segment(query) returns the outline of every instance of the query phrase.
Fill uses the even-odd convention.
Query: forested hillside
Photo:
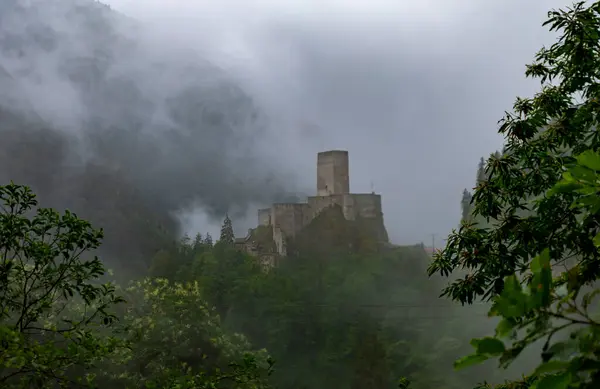
[[[0,181],[26,183],[38,194],[43,205],[61,209],[70,208],[106,231],[106,241],[102,248],[106,261],[130,275],[148,268],[150,258],[161,247],[177,240],[180,235],[179,222],[174,215],[182,209],[200,206],[211,218],[220,219],[229,209],[243,215],[250,205],[290,197],[285,189],[294,192],[293,174],[281,165],[266,164],[268,157],[256,147],[266,137],[265,115],[238,83],[224,71],[198,57],[191,50],[179,50],[175,45],[157,44],[158,38],[131,19],[94,0],[6,0],[0,4]]]
[[[429,258],[420,246],[377,250],[347,249],[354,236],[344,229],[345,219],[326,224],[315,223],[307,233],[325,236],[326,228],[342,231],[315,252],[314,245],[297,246],[297,253],[267,273],[257,259],[238,251],[223,236],[214,244],[212,237],[198,234],[194,239],[185,238],[175,245],[165,247],[155,255],[147,275],[116,288],[93,286],[103,271],[101,263],[85,261],[76,247],[95,249],[101,237],[88,224],[69,214],[60,217],[52,211],[39,210],[31,225],[24,223],[28,207],[35,205],[33,195],[24,187],[9,185],[2,188],[2,198],[7,207],[12,203],[23,207],[4,214],[2,220],[2,241],[12,251],[29,255],[33,268],[19,262],[5,273],[13,280],[25,280],[36,275],[25,295],[34,302],[24,313],[26,322],[11,326],[13,314],[6,315],[7,329],[21,336],[11,341],[10,355],[21,362],[5,363],[2,377],[9,385],[42,385],[46,379],[75,381],[83,375],[77,363],[94,363],[98,368],[88,367],[84,373],[95,375],[101,387],[207,387],[218,382],[221,388],[263,387],[292,388],[394,388],[408,378],[414,388],[444,387],[459,388],[477,381],[469,375],[454,375],[449,361],[467,351],[468,317],[456,315],[458,307],[438,298],[441,283],[428,280],[426,269]],[[11,287],[12,299],[7,301],[10,313],[22,312],[17,297],[24,293]],[[65,361],[56,357],[64,352],[54,337],[67,337],[72,344]],[[94,317],[94,309],[115,302],[114,317],[102,310]],[[57,243],[42,243],[43,231],[56,234]],[[85,315],[84,321],[61,323],[60,318],[78,317],[78,311]],[[30,250],[41,243],[51,252]],[[29,359],[30,353],[41,353],[37,363]],[[63,263],[55,263],[53,255],[64,256]],[[80,293],[84,300],[73,297],[68,293]],[[88,316],[80,310],[89,303]],[[51,297],[36,297],[46,290]],[[80,331],[87,335],[84,343],[79,337]],[[25,243],[14,238],[27,235]],[[61,274],[65,265],[70,272]]]

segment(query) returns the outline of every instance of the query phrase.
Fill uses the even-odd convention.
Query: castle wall
[[[381,195],[371,193],[369,194],[351,194],[347,196],[351,198],[351,200],[354,209],[353,213],[357,216],[364,218],[377,218],[382,217],[382,206]]]
[[[273,205],[271,211],[271,222],[273,226],[280,229],[287,236],[294,236],[300,229],[306,225],[306,223],[310,216],[309,205],[305,203],[278,203]]]
[[[315,217],[326,208],[334,205],[338,205],[342,207],[344,215],[347,220],[354,220],[358,217],[369,218],[378,218],[382,216],[382,210],[381,195],[375,194],[344,194],[340,195],[320,196],[314,196],[308,197],[308,203],[312,214],[311,219]]]
[[[349,194],[349,159],[347,151],[334,150],[325,152],[318,153],[317,162],[317,196],[309,196],[306,203],[277,203],[268,208],[258,209],[258,226],[272,226],[272,230],[269,234],[275,246],[266,251],[251,243],[239,243],[247,252],[260,253],[260,255],[269,255],[264,259],[270,263],[274,261],[274,251],[281,256],[287,256],[286,240],[292,238],[324,210],[338,204],[342,209],[344,216],[347,220],[356,221],[369,230],[375,232],[380,242],[387,242],[388,238],[383,219],[381,195],[373,193],[363,194]]]
[[[383,216],[381,195],[372,193],[368,194],[350,194],[346,196],[344,213],[349,220],[355,220],[360,217],[363,222],[367,223],[376,234],[380,242],[388,242],[389,238],[385,226]]]
[[[277,227],[273,227],[273,240],[275,244],[277,253],[282,256],[286,256],[287,254],[286,240],[285,235],[281,229]]]
[[[346,194],[350,192],[349,184],[349,157],[347,151],[334,150],[325,152],[318,153],[317,160],[317,195],[321,196]]]
[[[344,206],[344,195],[331,195],[329,196],[312,196],[308,197],[308,203],[310,210],[310,215],[309,222],[325,209],[334,205]]]
[[[267,226],[271,225],[271,218],[272,220],[271,212],[271,208],[267,208],[263,209],[259,209],[258,212],[258,225]]]

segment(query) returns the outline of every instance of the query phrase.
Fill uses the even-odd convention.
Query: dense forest
[[[202,233],[181,238],[165,204],[141,193],[129,179],[134,172],[89,163],[58,178],[51,169],[63,166],[60,151],[69,141],[43,129],[43,123],[5,106],[0,115],[3,146],[0,155],[0,169],[8,181],[0,187],[0,379],[1,388],[74,388],[84,386],[103,388],[305,389],[478,388],[592,389],[600,387],[600,321],[597,301],[600,264],[600,137],[597,132],[600,108],[600,2],[583,3],[549,13],[546,25],[560,35],[554,45],[540,50],[525,75],[541,80],[541,91],[531,98],[517,98],[512,111],[501,120],[499,131],[506,138],[504,149],[479,162],[474,191],[463,191],[461,224],[449,235],[446,247],[430,258],[421,245],[381,247],[350,231],[334,206],[313,220],[294,243],[294,254],[281,260],[275,268],[265,269],[256,258],[235,248],[231,219],[226,216],[219,238]],[[29,162],[37,158],[48,162],[34,168]],[[58,190],[53,186],[74,181],[72,186]]]
[[[40,210],[33,219],[26,219],[27,209],[34,205],[34,196],[26,187],[10,185],[2,187],[2,198],[7,206],[19,204],[15,211],[5,214],[2,239],[11,252],[27,254],[34,267],[21,262],[6,270],[7,275],[24,283],[31,304],[21,305],[22,290],[11,283],[12,297],[5,302],[11,313],[6,315],[7,325],[20,316],[9,334],[23,336],[10,342],[11,358],[19,361],[5,364],[5,383],[44,384],[48,378],[73,381],[93,374],[99,387],[208,387],[347,388],[395,388],[400,384],[420,388],[440,387],[459,388],[471,380],[468,375],[453,374],[450,361],[468,351],[466,317],[457,316],[454,304],[438,299],[441,282],[432,282],[425,273],[429,258],[421,246],[348,252],[347,237],[337,235],[321,241],[318,253],[310,247],[281,262],[276,268],[266,271],[257,259],[234,248],[230,223],[226,223],[216,244],[209,234],[186,238],[154,255],[147,276],[114,287],[99,284],[105,270],[99,261],[87,258],[81,252],[97,248],[102,234],[72,214],[60,215],[49,209]],[[333,207],[308,226],[308,232],[325,236],[318,220],[335,219]],[[40,354],[35,362],[28,360],[27,350],[34,345]],[[71,342],[68,351],[57,345],[56,335]],[[89,364],[84,375],[77,365],[81,363]],[[51,232],[57,241],[43,240]]]

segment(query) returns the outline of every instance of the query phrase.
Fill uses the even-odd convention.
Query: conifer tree
[[[462,198],[461,202],[462,212],[462,221],[467,221],[470,219],[471,209],[472,194],[466,189],[464,189]]]
[[[478,187],[483,181],[487,180],[486,179],[485,168],[485,161],[483,157],[481,157],[478,167],[477,174],[476,182]]]
[[[204,241],[202,235],[199,233],[197,233],[194,239],[193,246],[194,250],[197,250],[203,245]]]
[[[210,233],[206,233],[206,235],[204,239],[204,244],[208,246],[208,247],[212,247],[213,245],[213,239]]]
[[[222,226],[221,231],[219,242],[223,243],[224,244],[233,246],[235,242],[235,239],[231,220],[228,215],[226,215]]]

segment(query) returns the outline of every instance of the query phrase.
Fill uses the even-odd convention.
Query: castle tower
[[[317,196],[323,196],[345,194],[349,194],[349,160],[348,151],[338,150],[332,150],[318,153],[317,160]]]

